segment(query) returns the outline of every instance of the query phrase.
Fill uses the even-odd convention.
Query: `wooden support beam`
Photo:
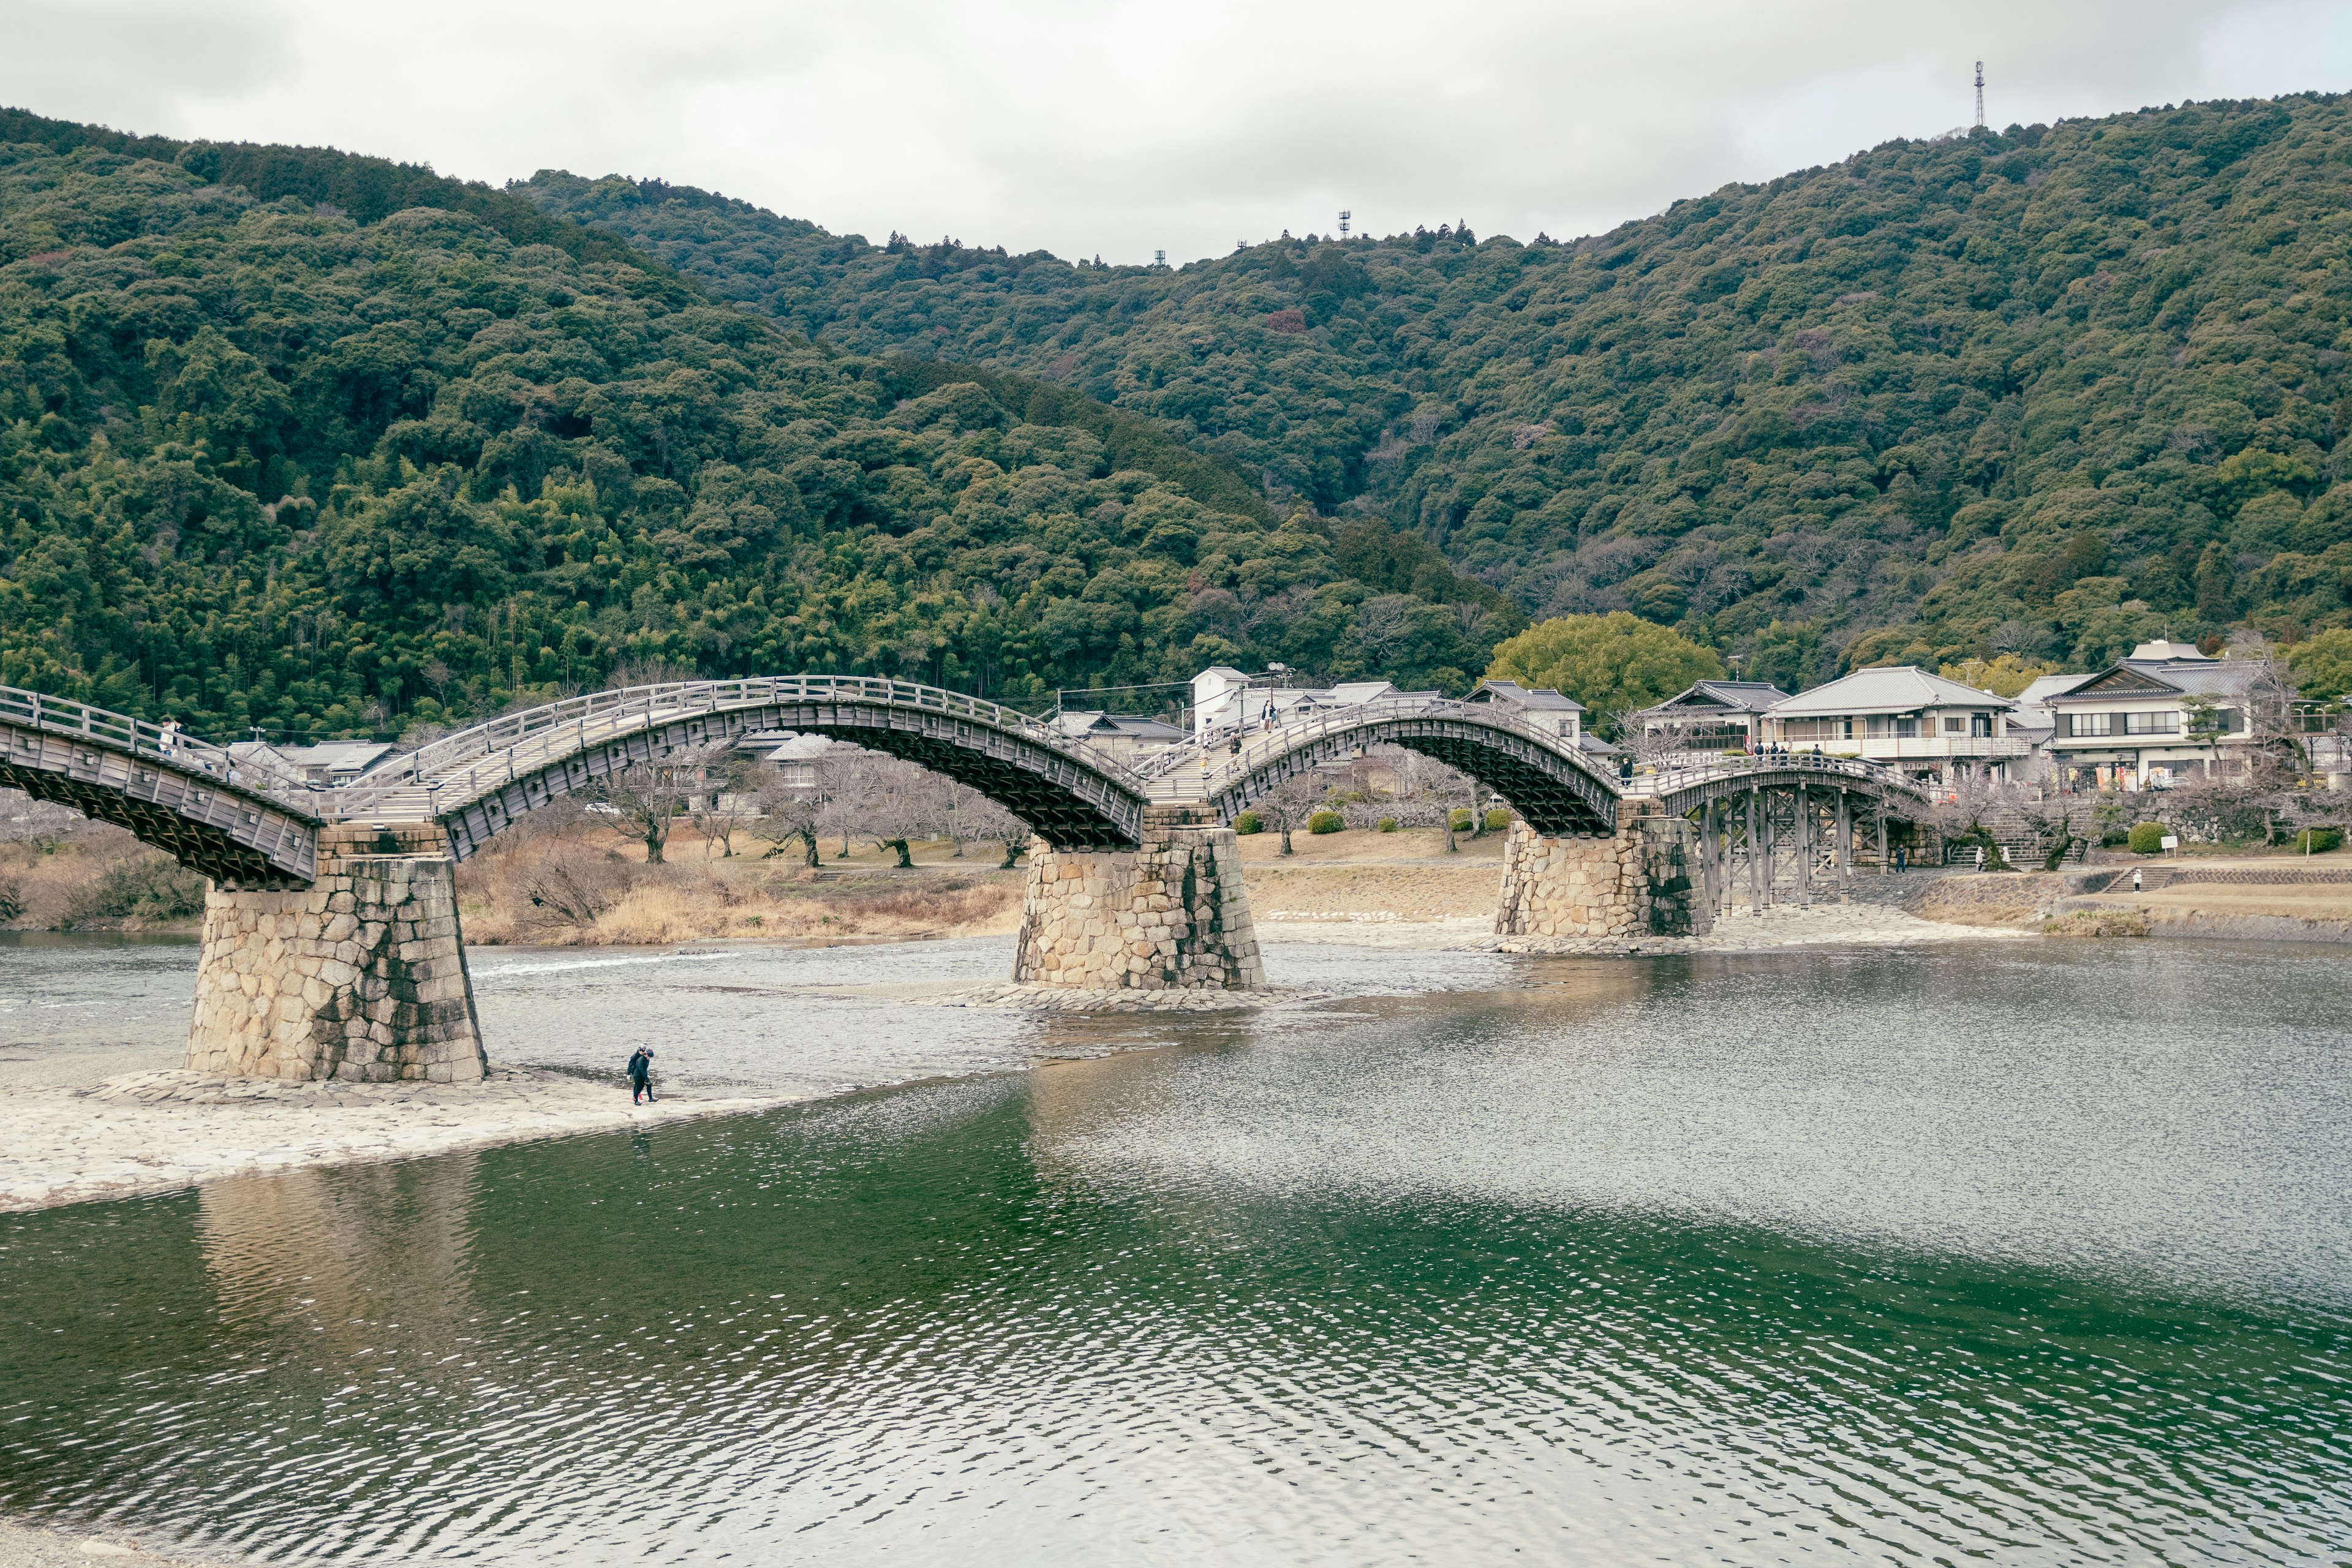
[[[1809,906],[1811,901],[1813,837],[1810,794],[1804,784],[1799,783],[1793,792],[1795,813],[1794,826],[1798,866],[1797,883],[1799,903]]]
[[[1849,898],[1852,878],[1853,828],[1849,792],[1842,788],[1837,794],[1835,849],[1837,881],[1842,903]]]
[[[1760,915],[1769,900],[1769,871],[1766,831],[1759,790],[1751,784],[1747,801],[1747,833],[1751,889],[1751,906]]]

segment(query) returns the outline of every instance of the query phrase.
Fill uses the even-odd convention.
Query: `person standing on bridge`
[[[180,727],[175,718],[167,714],[159,728],[157,743],[159,752],[167,761],[174,757],[178,745]]]
[[[1276,719],[1276,708],[1272,700],[1268,700],[1264,706],[1261,717],[1262,729],[1269,733],[1275,726]]]
[[[633,1090],[633,1105],[642,1102],[651,1103],[654,1098],[650,1079],[650,1073],[654,1054],[651,1048],[641,1045],[628,1060],[627,1072]]]

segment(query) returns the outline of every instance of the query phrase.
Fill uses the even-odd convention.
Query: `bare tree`
[[[1621,709],[1610,713],[1611,726],[1618,736],[1618,743],[1638,766],[1660,767],[1668,764],[1680,754],[1691,750],[1689,725],[1669,721],[1652,729],[1643,723],[1637,710]]]
[[[1022,855],[1025,853],[1034,835],[1030,826],[992,799],[975,795],[972,804],[965,811],[962,827],[975,840],[1000,842],[1003,848],[998,870],[1012,870]]]
[[[664,849],[678,817],[686,813],[694,798],[708,787],[706,782],[710,765],[724,759],[712,754],[726,749],[722,743],[714,747],[679,748],[647,762],[631,764],[605,779],[598,789],[600,800],[614,813],[612,825],[623,837],[644,844],[648,864],[664,864]]]
[[[909,843],[934,824],[939,808],[938,776],[917,765],[894,757],[882,757],[873,773],[862,805],[867,833],[880,847],[895,850],[898,868],[913,868]]]
[[[15,790],[0,789],[0,842],[26,844],[39,854],[55,853],[88,821],[81,814],[54,802],[39,801]]]
[[[1294,853],[1292,834],[1320,804],[1326,793],[1321,781],[1311,772],[1294,775],[1282,781],[1252,804],[1251,809],[1281,834],[1281,854],[1288,856]]]
[[[727,746],[713,746],[707,760],[701,789],[692,797],[688,814],[704,840],[705,859],[709,858],[713,843],[721,848],[723,858],[733,858],[732,837],[755,810],[751,760]]]
[[[884,759],[879,755],[848,744],[837,744],[828,750],[821,776],[824,782],[823,795],[817,809],[816,827],[824,835],[840,840],[835,858],[845,858],[850,852],[852,835],[860,827],[862,806],[871,780]]]
[[[826,774],[833,763],[827,759],[815,763],[816,784],[813,786],[792,784],[774,765],[763,763],[752,770],[747,780],[757,813],[751,824],[751,834],[772,846],[761,858],[772,858],[785,852],[785,847],[795,839],[801,840],[807,866],[814,869],[821,864],[818,834],[825,798]]]

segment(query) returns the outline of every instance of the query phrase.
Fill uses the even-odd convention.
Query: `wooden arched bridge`
[[[1399,696],[1317,710],[1266,729],[1219,734],[1129,763],[1018,711],[931,686],[858,677],[796,676],[643,686],[588,694],[496,719],[436,740],[337,786],[292,778],[149,721],[0,686],[0,783],[121,826],[213,879],[191,1063],[224,1070],[378,1076],[478,1073],[481,1058],[457,929],[453,866],[530,813],[663,755],[776,730],[832,736],[916,762],[995,800],[1037,832],[1016,977],[1082,985],[1251,985],[1259,976],[1229,825],[1286,779],[1381,743],[1422,752],[1469,774],[1519,814],[1507,854],[1498,933],[1545,936],[1693,929],[1718,907],[1848,876],[1856,832],[1874,832],[1883,864],[1888,821],[1917,818],[1929,803],[1920,785],[1877,764],[1822,756],[1716,758],[1690,768],[1625,777],[1578,744],[1489,704]]]
[[[0,687],[0,783],[119,825],[214,879],[252,886],[306,883],[316,873],[315,833],[326,822],[437,823],[461,860],[531,811],[567,796],[589,794],[614,773],[675,752],[775,731],[828,735],[898,756],[955,779],[1004,806],[1056,849],[1129,849],[1142,844],[1150,805],[1204,805],[1227,825],[1282,781],[1385,742],[1423,753],[1472,775],[1544,836],[1612,833],[1624,801],[1653,802],[1663,815],[1689,817],[1727,804],[1727,823],[1756,796],[1813,793],[1864,803],[1872,819],[1915,817],[1928,800],[1922,785],[1876,763],[1817,754],[1713,759],[1700,765],[1626,778],[1572,742],[1486,704],[1421,698],[1389,699],[1327,710],[1208,744],[1170,746],[1136,767],[1013,710],[928,685],[865,678],[798,676],[649,685],[592,693],[508,715],[441,737],[340,785],[318,785],[236,762],[226,748],[140,719],[19,689]]]

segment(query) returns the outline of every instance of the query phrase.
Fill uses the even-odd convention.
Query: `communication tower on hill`
[[[1983,62],[1979,60],[1976,62],[1975,89],[1975,127],[1981,130],[1985,125]]]
[[[1166,253],[1164,249],[1156,249],[1154,255],[1154,266],[1164,266]]]
[[[1351,211],[1342,209],[1339,215],[1339,226],[1340,237],[1343,241],[1349,237],[1352,215]]]

